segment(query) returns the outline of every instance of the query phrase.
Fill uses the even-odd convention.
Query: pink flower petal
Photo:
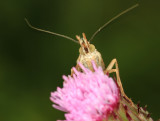
[[[57,91],[51,93],[51,95],[50,100],[54,103],[53,107],[59,110],[69,113],[65,114],[66,120],[64,121],[100,121],[104,118],[108,118],[107,117],[110,111],[111,112],[116,108],[119,103],[119,92],[118,88],[113,79],[104,74],[104,73],[101,67],[97,68],[94,62],[92,62],[94,71],[96,72],[93,72],[86,68],[81,64],[79,62],[79,65],[84,72],[84,73],[77,71],[76,68],[73,68],[74,73],[72,78],[70,75],[69,77],[63,76],[64,81],[65,80],[63,84],[63,88],[57,88]]]

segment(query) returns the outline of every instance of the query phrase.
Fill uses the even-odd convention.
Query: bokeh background
[[[106,65],[114,58],[117,58],[120,70],[120,74],[125,91],[130,98],[136,103],[139,101],[141,106],[148,105],[148,110],[156,121],[160,116],[160,62],[160,6],[160,0],[99,0],[29,0],[1,0],[0,3],[0,121],[54,121],[57,119],[64,119],[63,113],[52,108],[52,102],[49,100],[50,92],[56,90],[57,86],[62,87],[62,74],[69,75],[71,67],[75,66],[79,53],[79,45],[63,38],[36,31],[27,26],[24,20],[26,18],[35,26],[44,29],[67,35],[73,38],[77,35],[81,35],[82,32],[85,32],[88,38],[102,25],[110,19],[122,11],[139,2],[139,7],[124,15],[109,25],[96,36],[92,42],[101,53]]]

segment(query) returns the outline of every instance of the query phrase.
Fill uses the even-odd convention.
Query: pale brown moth
[[[97,66],[101,66],[104,71],[104,73],[111,73],[115,72],[116,74],[116,78],[118,86],[119,86],[122,97],[123,97],[129,102],[132,104],[134,103],[128,98],[124,92],[122,84],[120,78],[118,64],[116,59],[113,59],[107,67],[106,68],[101,55],[97,50],[93,44],[90,44],[90,42],[97,34],[100,31],[110,23],[116,19],[120,16],[124,14],[138,6],[138,4],[135,5],[127,9],[116,16],[114,17],[98,29],[92,36],[89,41],[87,39],[84,33],[82,33],[82,39],[80,36],[76,35],[77,41],[72,38],[65,35],[60,34],[52,32],[37,28],[33,26],[29,23],[27,19],[24,20],[27,22],[28,26],[32,28],[33,29],[44,32],[55,35],[71,40],[74,42],[78,43],[81,46],[79,50],[79,56],[77,60],[76,70],[81,71],[80,66],[79,68],[78,62],[79,62],[85,66],[87,68],[93,71],[92,62],[93,61],[95,62]],[[71,74],[72,76],[74,72],[71,69]],[[114,67],[115,65],[115,69]]]

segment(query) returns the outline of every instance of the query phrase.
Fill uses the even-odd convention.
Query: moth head
[[[95,46],[94,45],[89,43],[89,41],[87,41],[85,34],[86,33],[82,33],[82,39],[80,36],[76,35],[76,37],[79,42],[80,46],[81,46],[79,50],[80,54],[86,55],[85,54],[91,53],[95,50]]]

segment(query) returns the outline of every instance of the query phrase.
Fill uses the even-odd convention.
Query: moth
[[[27,19],[25,19],[26,22],[30,28],[43,32],[55,35],[71,40],[76,43],[80,44],[79,55],[78,60],[77,58],[77,63],[76,68],[78,71],[82,71],[78,64],[79,62],[85,66],[83,67],[85,67],[93,71],[92,62],[93,60],[97,66],[101,66],[105,74],[109,73],[108,74],[112,73],[116,73],[116,80],[120,90],[121,94],[121,96],[125,98],[129,103],[133,104],[133,103],[130,98],[128,98],[123,89],[123,88],[120,77],[119,72],[118,64],[117,59],[113,59],[106,68],[100,52],[97,50],[93,44],[90,44],[90,42],[97,34],[99,32],[105,27],[113,21],[122,15],[137,7],[139,5],[137,4],[133,6],[120,13],[111,19],[97,30],[92,36],[89,41],[87,39],[85,33],[82,33],[82,37],[76,35],[77,41],[72,38],[68,36],[53,32],[44,30],[39,28],[37,28],[33,26],[29,23]],[[71,69],[71,74],[72,76],[74,72]]]

